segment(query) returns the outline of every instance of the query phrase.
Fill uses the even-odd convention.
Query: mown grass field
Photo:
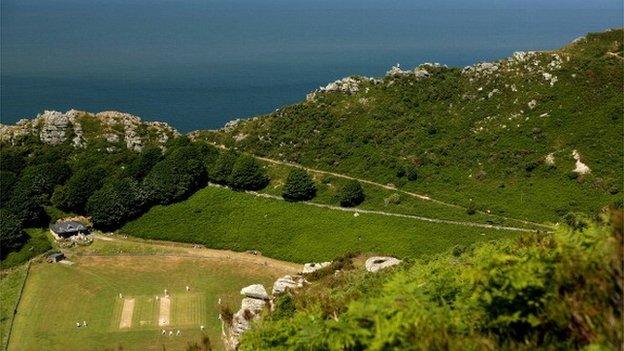
[[[516,233],[509,231],[416,221],[412,219],[369,214],[362,214],[357,217],[352,213],[320,208],[298,203],[288,203],[273,199],[260,198],[222,188],[208,187],[199,191],[186,201],[166,206],[157,206],[141,217],[125,225],[120,231],[125,234],[144,238],[204,244],[210,248],[229,249],[236,251],[257,250],[266,256],[293,262],[303,262],[327,260],[351,252],[389,254],[405,258],[434,254],[447,250],[456,245],[469,245],[474,242],[514,237]]]
[[[190,253],[191,249],[158,247],[145,243],[112,243],[96,240],[92,247],[74,249],[70,258],[75,265],[39,263],[32,266],[17,313],[8,349],[17,351],[38,350],[100,350],[116,348],[121,345],[124,350],[183,350],[190,341],[199,342],[202,336],[200,325],[205,325],[205,331],[215,347],[221,348],[217,301],[220,297],[231,306],[239,306],[241,298],[239,291],[242,287],[254,283],[261,283],[269,287],[278,276],[297,271],[294,265],[265,265],[259,260],[246,260],[236,256],[199,256],[200,248]],[[167,288],[171,297],[170,326],[158,327],[159,305],[156,296],[164,294]],[[124,299],[135,299],[130,328],[119,329]],[[161,336],[161,329],[173,330],[174,336]],[[76,322],[87,321],[87,327],[76,327]],[[124,255],[95,256],[95,255],[116,252]],[[182,333],[178,337],[174,335],[178,329]],[[185,288],[188,284],[192,288],[189,293]],[[123,299],[119,299],[119,293],[123,293]]]

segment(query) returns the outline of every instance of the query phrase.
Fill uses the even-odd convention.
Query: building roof
[[[75,221],[63,221],[50,225],[50,229],[56,233],[58,234],[67,233],[71,233],[79,231],[83,231],[87,229],[85,225],[83,223]]]

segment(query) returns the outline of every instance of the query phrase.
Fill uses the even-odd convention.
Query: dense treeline
[[[39,143],[25,146],[3,145],[0,151],[0,162],[2,169],[0,188],[1,193],[0,212],[2,219],[0,234],[2,257],[22,246],[28,238],[22,229],[31,226],[45,226],[50,222],[49,209],[55,208],[69,214],[91,215],[95,227],[112,231],[148,210],[151,206],[171,204],[183,200],[210,181],[240,190],[260,190],[268,184],[269,179],[264,168],[255,158],[230,151],[221,151],[205,143],[191,142],[186,136],[169,141],[163,148],[156,146],[147,146],[139,153],[126,149],[123,145],[113,148],[95,143],[83,149],[77,149],[65,144],[54,146],[43,145]]]
[[[334,261],[334,266],[315,272],[315,282],[305,288],[289,292],[275,300],[275,310],[257,322],[243,337],[240,350],[577,350],[618,350],[623,343],[622,308],[623,211],[613,210],[611,225],[607,224],[606,215],[597,224],[577,216],[572,227],[563,226],[554,233],[525,234],[513,240],[492,241],[468,247],[458,246],[437,257],[404,263],[397,267],[376,273],[368,273],[348,256]]]

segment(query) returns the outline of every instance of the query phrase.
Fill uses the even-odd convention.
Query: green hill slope
[[[510,58],[493,63],[482,63],[463,69],[425,64],[412,71],[393,70],[381,80],[365,78],[345,79],[309,96],[306,102],[284,108],[269,115],[242,122],[217,132],[196,132],[192,136],[276,159],[285,160],[316,168],[335,171],[384,183],[391,183],[441,199],[466,206],[472,199],[480,209],[524,219],[554,221],[569,211],[594,212],[607,203],[620,200],[624,164],[623,101],[623,33],[622,29],[589,35],[557,51],[517,53]],[[416,170],[417,180],[407,180],[406,172]]]
[[[300,203],[289,203],[216,187],[207,187],[200,190],[186,201],[166,206],[155,206],[140,218],[130,222],[120,229],[122,233],[144,238],[204,244],[210,248],[238,250],[259,250],[263,255],[293,262],[312,262],[328,260],[352,252],[369,252],[395,255],[401,257],[418,257],[444,251],[456,245],[469,245],[474,242],[516,237],[517,232],[441,223],[432,223],[413,219],[371,214],[362,214],[356,217],[354,213],[317,207]]]

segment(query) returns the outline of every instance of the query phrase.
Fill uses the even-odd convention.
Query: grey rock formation
[[[327,267],[332,263],[330,262],[323,262],[317,263],[319,262],[315,262],[313,263],[305,263],[302,272],[304,274],[308,274],[316,271],[325,267]]]
[[[265,287],[261,284],[255,284],[248,286],[241,289],[240,294],[250,298],[268,300],[269,296],[266,291]]]
[[[64,113],[56,111],[45,111],[32,120],[23,119],[14,125],[0,125],[0,141],[18,144],[28,135],[37,136],[42,143],[50,145],[57,145],[64,142],[70,137],[73,147],[83,147],[90,142],[84,132],[83,122],[91,122],[89,138],[94,139],[101,138],[110,143],[117,143],[123,140],[127,148],[137,151],[141,150],[145,142],[149,141],[163,144],[172,137],[178,137],[180,134],[164,122],[146,122],[135,116],[115,111],[106,111],[95,114],[71,109]]]
[[[299,276],[294,276],[286,275],[276,280],[273,285],[272,292],[273,295],[278,295],[284,293],[288,289],[295,289],[303,287],[307,282],[303,277]]]
[[[376,272],[383,269],[400,264],[402,261],[392,257],[372,257],[367,259],[365,263],[365,267],[367,271],[372,272]]]

